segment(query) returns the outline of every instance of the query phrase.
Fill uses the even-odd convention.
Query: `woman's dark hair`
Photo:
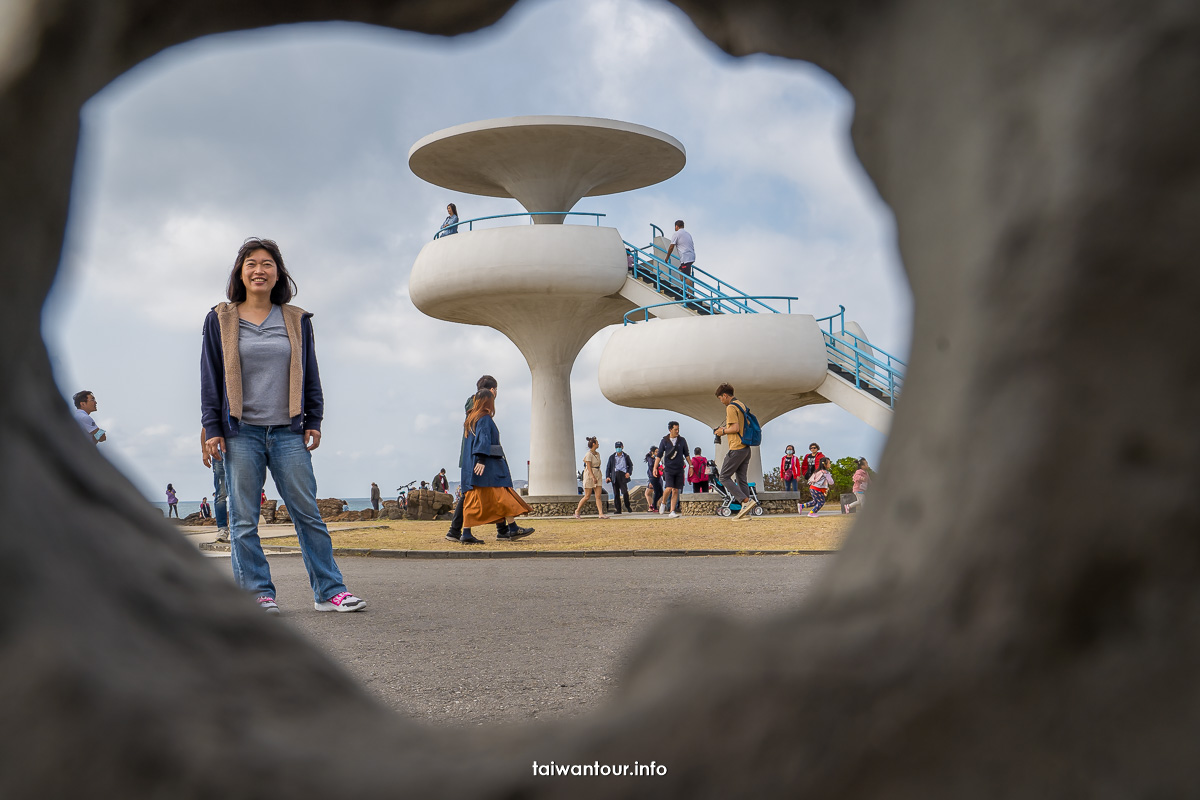
[[[822,459],[820,466],[825,467],[827,466],[831,468],[832,466],[831,460],[827,457]]]
[[[598,444],[598,439],[595,437],[589,436],[585,439],[589,448],[594,444]]]
[[[788,448],[792,449],[794,454],[795,448],[793,444],[789,444],[785,446],[785,455]]]
[[[167,488],[168,491],[173,491],[173,485],[170,483],[168,483]]]
[[[458,214],[456,206],[454,203],[448,203],[448,207],[453,215],[457,216]]]
[[[496,379],[490,375],[482,375],[477,382],[477,391],[488,389],[494,389],[498,387]]]
[[[866,457],[860,457],[858,461],[858,467],[861,469],[867,462],[867,461]]]
[[[657,450],[657,446],[651,446],[648,452],[644,458],[649,459],[655,457]]]
[[[281,305],[289,302],[298,291],[295,283],[286,269],[278,244],[272,240],[249,237],[239,248],[227,287],[227,298],[234,303],[240,303],[246,301],[247,291],[241,276],[242,268],[245,260],[254,251],[260,249],[266,250],[271,256],[275,263],[278,279],[271,292],[270,298],[271,304]]]

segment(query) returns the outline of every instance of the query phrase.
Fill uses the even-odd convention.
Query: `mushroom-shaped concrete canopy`
[[[448,128],[423,137],[409,151],[409,168],[419,177],[443,188],[477,195],[515,198],[530,212],[569,211],[581,197],[611,194],[646,187],[672,177],[684,167],[686,156],[682,144],[671,136],[644,126],[608,119],[562,116],[525,116],[474,122]],[[562,216],[535,216],[535,223],[562,222]]]

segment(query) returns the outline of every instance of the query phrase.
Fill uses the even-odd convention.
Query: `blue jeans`
[[[212,463],[214,486],[214,512],[217,529],[228,529],[227,492],[225,460],[213,458]]]
[[[239,436],[226,438],[226,474],[229,488],[228,503],[233,573],[239,586],[259,596],[275,597],[275,589],[258,534],[260,495],[269,467],[276,487],[294,523],[315,601],[322,602],[346,590],[341,573],[333,558],[331,538],[316,505],[316,483],[311,461],[311,454],[305,447],[302,434],[292,432],[288,425],[264,426],[241,424]]]
[[[789,480],[785,479],[783,482],[783,491],[795,492],[799,491],[799,479],[793,479]]]

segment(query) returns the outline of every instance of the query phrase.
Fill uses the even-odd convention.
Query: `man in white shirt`
[[[675,231],[671,238],[671,243],[667,251],[665,261],[669,264],[672,253],[678,248],[678,256],[680,260],[679,269],[684,275],[684,283],[688,290],[693,284],[691,277],[691,272],[695,259],[694,243],[691,234],[684,229],[685,225],[683,220],[676,220],[675,225]],[[690,293],[685,290],[685,298]]]
[[[106,441],[106,435],[92,419],[90,415],[97,410],[97,400],[90,391],[83,390],[75,394],[72,399],[75,407],[74,415],[78,423],[94,444]]]

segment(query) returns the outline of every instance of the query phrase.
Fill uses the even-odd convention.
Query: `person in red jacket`
[[[806,479],[819,469],[822,462],[825,457],[818,444],[814,442],[809,445],[809,452],[801,461],[801,475]]]
[[[795,456],[795,447],[790,444],[786,446],[784,457],[781,459],[780,476],[784,491],[799,492],[799,481],[802,474],[800,459]]]

